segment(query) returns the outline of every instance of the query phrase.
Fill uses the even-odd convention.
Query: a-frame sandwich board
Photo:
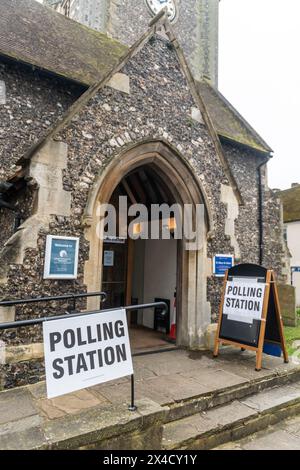
[[[256,370],[260,372],[262,365],[262,355],[264,351],[268,354],[279,356],[283,354],[284,362],[288,363],[288,356],[285,341],[278,294],[274,272],[257,265],[251,264],[241,264],[227,270],[224,280],[217,331],[216,332],[214,351],[214,357],[218,356],[220,344],[231,345],[246,350],[256,351]],[[260,287],[259,291],[263,291],[263,297],[260,304],[261,311],[259,317],[245,321],[242,312],[237,310],[237,317],[230,317],[230,315],[224,313],[224,304],[229,284],[233,285],[242,286],[246,285]]]

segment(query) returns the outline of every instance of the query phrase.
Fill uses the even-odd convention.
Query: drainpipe
[[[268,161],[268,159],[262,162],[257,168],[258,174],[258,214],[259,236],[259,265],[262,265],[263,261],[263,252],[264,246],[263,242],[264,238],[263,221],[263,197],[262,180],[262,176],[261,169]]]

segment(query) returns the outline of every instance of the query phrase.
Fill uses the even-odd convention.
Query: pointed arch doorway
[[[174,301],[174,293],[176,289],[176,302],[177,346],[196,348],[202,345],[205,330],[210,321],[209,307],[206,298],[206,235],[209,229],[209,213],[198,179],[189,165],[177,152],[163,141],[140,144],[113,159],[99,177],[90,194],[84,217],[85,235],[90,244],[90,252],[89,259],[85,264],[84,278],[88,291],[103,290],[108,293],[108,306],[117,307],[125,304],[153,302],[157,299],[169,299],[171,314]],[[117,203],[119,196],[126,196],[130,204],[142,204],[149,208],[153,204],[166,204],[170,206],[176,202],[182,207],[187,203],[194,208],[198,205],[205,205],[205,216],[201,246],[195,250],[186,250],[184,241],[171,237],[166,240],[132,240],[128,237],[125,241],[103,238],[103,224],[100,219],[100,206],[111,202],[118,210]],[[129,321],[134,327],[154,328],[155,319],[154,312],[132,315]],[[92,297],[88,305],[89,309],[99,308]],[[172,233],[172,216],[167,226]]]

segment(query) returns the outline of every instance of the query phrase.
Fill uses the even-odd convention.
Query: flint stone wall
[[[0,297],[18,298],[64,294],[69,291],[84,291],[86,287],[83,280],[84,264],[89,256],[89,246],[84,236],[82,217],[90,191],[98,176],[115,157],[134,145],[147,140],[163,140],[176,149],[198,177],[207,199],[212,217],[213,225],[208,244],[208,257],[212,258],[215,253],[234,253],[230,236],[224,232],[229,207],[221,201],[221,188],[230,186],[210,136],[205,126],[191,118],[191,110],[195,105],[186,80],[182,73],[173,48],[161,38],[155,38],[133,57],[121,71],[129,77],[130,93],[126,93],[107,87],[99,91],[55,138],[69,145],[67,168],[63,170],[63,189],[71,193],[71,216],[52,215],[49,222],[49,231],[41,229],[35,248],[27,249],[23,265],[11,265],[7,283],[0,285]],[[258,262],[257,181],[254,175],[257,162],[249,152],[240,153],[229,147],[225,152],[239,185],[245,204],[239,211],[235,224],[240,257],[243,262]],[[79,275],[77,281],[61,281],[43,280],[45,240],[47,233],[80,237]],[[1,367],[5,377],[5,388],[22,384],[24,380],[35,381],[44,373],[39,360],[28,367],[25,362]],[[33,327],[17,331],[11,330],[1,335],[6,344],[13,345],[41,342],[41,327]],[[16,319],[58,314],[68,306],[54,302],[49,305],[21,308],[16,309]],[[212,320],[217,319],[222,281],[211,276],[208,280],[208,300],[211,305]]]

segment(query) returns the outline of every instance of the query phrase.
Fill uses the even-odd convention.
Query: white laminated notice
[[[252,324],[254,319],[261,320],[263,308],[264,296],[266,284],[257,282],[241,281],[239,278],[238,282],[234,281],[227,281],[226,286],[223,310],[223,314],[229,315],[227,319]]]

